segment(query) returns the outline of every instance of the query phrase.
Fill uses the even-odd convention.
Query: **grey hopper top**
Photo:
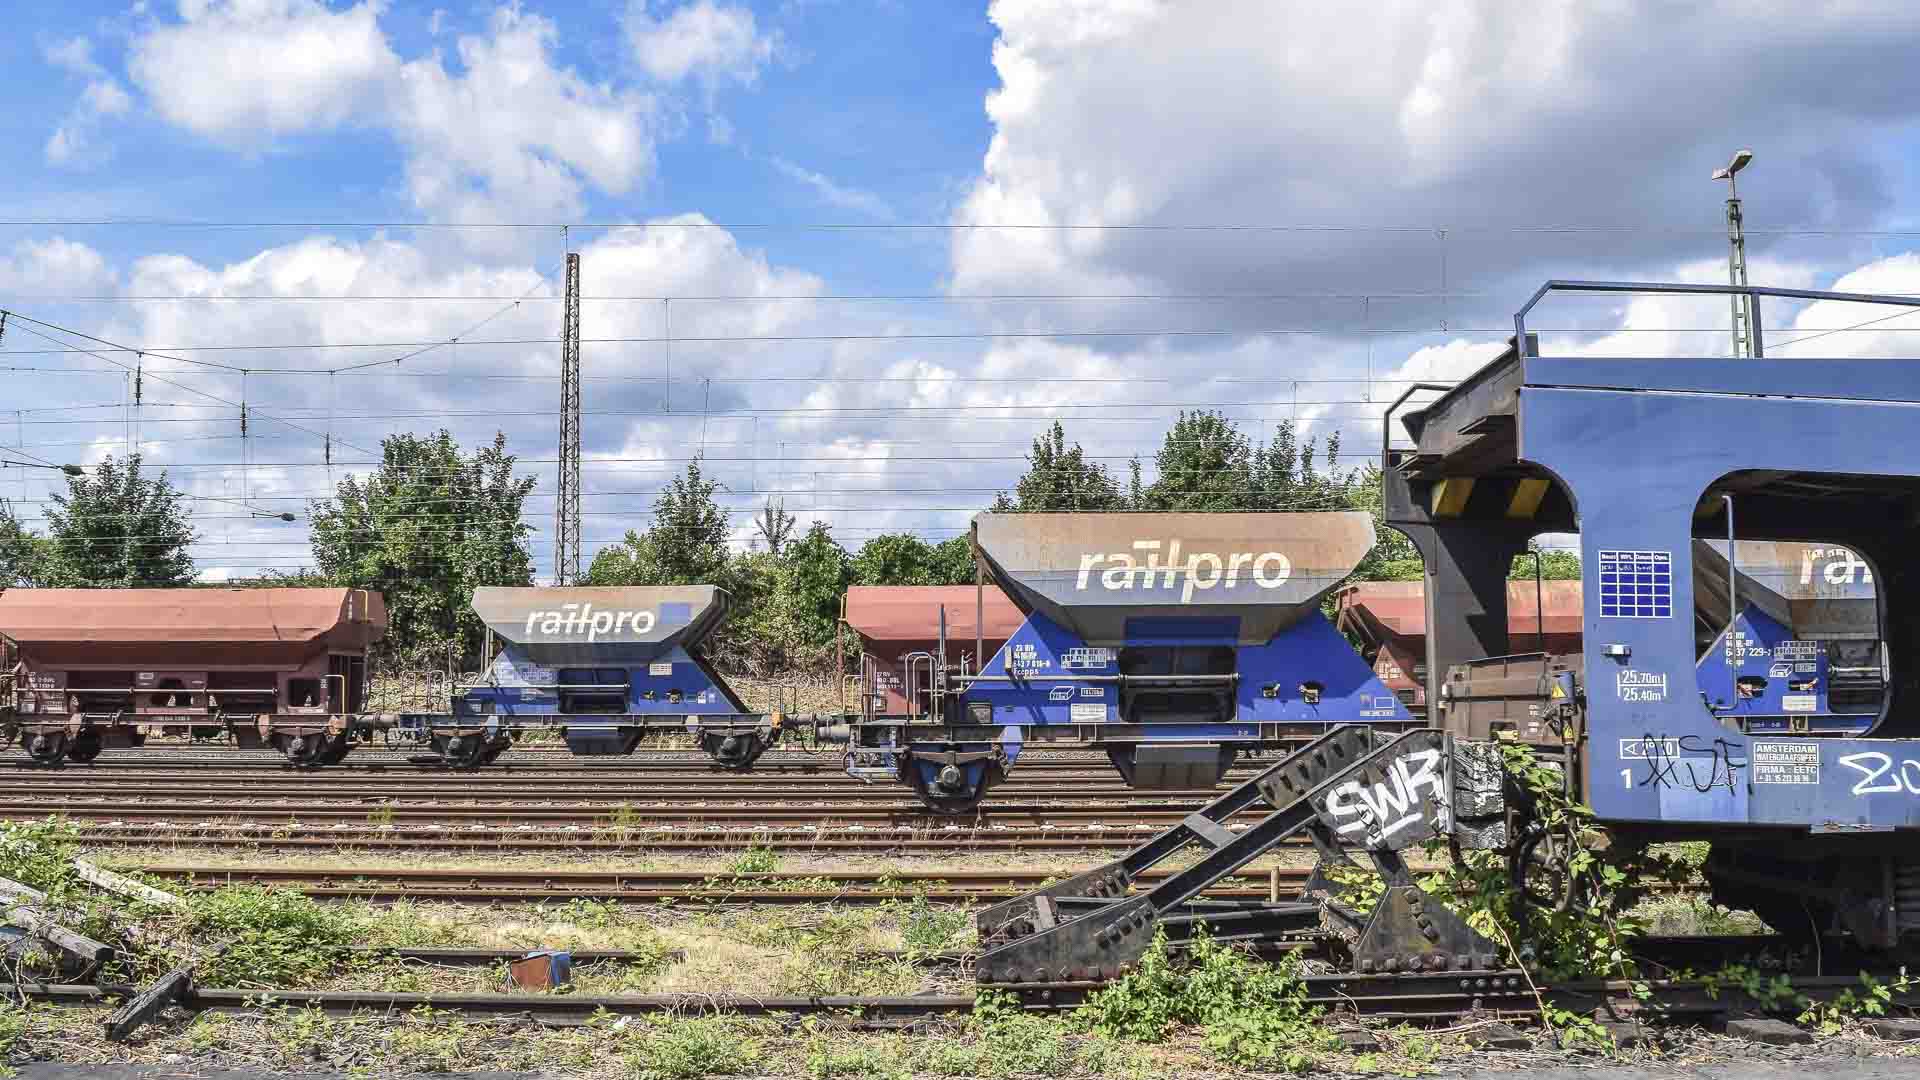
[[[974,539],[996,583],[1026,612],[1039,612],[1097,646],[1123,643],[1128,620],[1161,617],[1236,619],[1241,644],[1262,644],[1309,612],[1352,571],[1374,544],[1373,524],[1365,512],[1307,513],[982,513],[973,520]]]
[[[678,647],[689,648],[708,638],[723,621],[730,605],[728,594],[713,585],[644,587],[484,587],[476,588],[471,606],[496,636],[525,647],[527,654],[540,664],[641,661]]]

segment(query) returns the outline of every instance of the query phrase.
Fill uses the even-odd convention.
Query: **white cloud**
[[[163,118],[190,131],[238,147],[260,147],[278,136],[372,121],[401,65],[378,24],[381,6],[368,1],[338,11],[317,0],[182,0],[179,22],[156,24],[133,40],[128,69]]]
[[[103,74],[103,69],[93,60],[91,42],[85,35],[78,35],[68,39],[43,45],[43,54],[49,62],[71,73],[91,78]]]
[[[652,171],[655,103],[649,95],[592,83],[571,69],[556,67],[552,55],[558,35],[553,22],[504,7],[493,14],[487,36],[463,36],[458,43],[461,72],[451,73],[437,57],[408,62],[400,71],[389,122],[412,150],[407,167],[409,190],[417,204],[458,221],[532,214],[551,217],[577,213],[583,183],[614,194],[625,193]]]
[[[383,6],[371,0],[338,10],[316,0],[195,0],[181,5],[180,20],[151,26],[133,42],[129,71],[164,120],[226,145],[253,150],[269,149],[282,137],[347,128],[387,131],[406,148],[406,188],[414,204],[438,219],[459,221],[565,215],[577,212],[587,185],[616,195],[629,191],[653,171],[658,105],[649,93],[593,82],[555,60],[559,32],[553,22],[515,7],[497,8],[483,33],[459,36],[452,65],[437,52],[408,60],[397,53],[380,24]]]
[[[699,0],[674,9],[663,17],[655,14],[650,0],[631,0],[624,21],[628,44],[635,63],[651,77],[667,84],[691,78],[704,84],[710,91],[725,82],[752,84],[778,49],[778,35],[762,33],[750,8]]]
[[[953,287],[959,291],[1223,290],[1407,291],[1438,288],[1443,227],[1453,287],[1511,288],[1510,276],[1577,265],[1616,273],[1677,262],[1711,249],[1719,202],[1706,176],[1734,144],[1754,144],[1762,159],[1743,180],[1752,224],[1872,220],[1895,203],[1898,164],[1870,148],[1914,129],[1911,99],[1920,92],[1920,8],[1887,9],[1884,16],[1806,20],[1791,8],[1754,8],[1727,0],[1667,12],[1605,4],[1443,5],[1394,0],[1365,7],[1220,0],[1204,9],[1158,0],[993,0],[988,13],[1000,32],[992,55],[1001,83],[986,99],[994,136],[955,218],[961,224],[1134,225],[1145,223],[1311,224],[1337,227],[1328,233],[1134,234],[1105,231],[974,230],[955,237]],[[1572,222],[1655,226],[1623,243],[1590,236],[1503,233],[1486,225]],[[1411,226],[1405,232],[1337,231],[1342,226]],[[1727,116],[1741,117],[1738,137],[1727,135]]]
[[[895,216],[890,206],[876,194],[860,189],[842,185],[821,173],[807,169],[778,156],[769,159],[779,172],[813,191],[821,200],[829,205],[882,220],[891,220]]]
[[[10,252],[0,255],[0,293],[31,296],[35,294],[96,294],[114,291],[115,278],[105,259],[99,252],[84,244],[56,236],[43,240],[23,240],[15,243]]]
[[[43,52],[49,63],[88,80],[80,98],[43,146],[44,159],[55,166],[86,164],[104,160],[107,154],[96,149],[94,136],[102,118],[125,114],[131,107],[130,95],[93,59],[91,41],[83,35],[43,46]]]

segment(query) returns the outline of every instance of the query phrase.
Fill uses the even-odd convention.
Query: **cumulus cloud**
[[[55,236],[44,240],[22,240],[15,243],[9,252],[0,255],[0,293],[30,296],[40,293],[70,293],[93,294],[113,291],[114,275],[103,256],[89,245]]]
[[[754,12],[743,6],[696,0],[660,14],[661,5],[644,0],[632,0],[624,18],[627,43],[635,63],[651,77],[667,84],[690,79],[701,83],[710,91],[727,82],[752,85],[779,45],[777,35],[760,31]]]
[[[1507,289],[1539,267],[1614,272],[1679,261],[1710,247],[1720,205],[1706,172],[1724,161],[1735,137],[1758,147],[1762,160],[1746,178],[1750,215],[1778,222],[1870,222],[1894,202],[1894,171],[1870,150],[1874,134],[1911,133],[1920,8],[1860,21],[1721,2],[1661,13],[1600,5],[1442,5],[1393,0],[1366,9],[1221,0],[1199,18],[1189,6],[1158,0],[994,0],[996,87],[985,103],[995,129],[979,174],[955,215],[960,224],[1135,225],[1146,223],[1310,224],[1325,232],[1168,235],[1109,231],[976,230],[955,238],[953,265],[956,290],[1297,288],[1383,292],[1439,289],[1444,253],[1449,289]],[[1624,240],[1558,234],[1516,234],[1485,226],[1571,222],[1660,227]],[[1741,118],[1740,134],[1727,136],[1727,117]]]
[[[152,24],[133,42],[128,70],[163,119],[206,138],[247,151],[269,149],[282,137],[351,128],[385,131],[407,148],[407,190],[417,207],[440,219],[462,221],[578,213],[585,187],[624,194],[652,173],[659,106],[651,94],[591,80],[557,62],[558,28],[552,21],[511,6],[493,12],[483,33],[459,36],[452,65],[437,52],[408,60],[398,54],[380,23],[383,7],[371,1],[336,9],[316,0],[195,0],[182,4],[177,21]]]
[[[401,64],[379,25],[380,5],[368,1],[338,11],[317,0],[185,0],[179,7],[179,22],[155,24],[133,42],[127,67],[163,119],[188,130],[238,147],[257,148],[280,136],[373,121]]]

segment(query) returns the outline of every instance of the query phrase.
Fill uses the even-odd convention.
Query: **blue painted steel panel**
[[[1808,731],[1859,733],[1871,726],[1879,710],[1846,713],[1835,710],[1829,702],[1829,665],[1825,642],[1796,639],[1790,629],[1750,604],[1731,628],[1723,631],[1699,662],[1696,673],[1698,683],[1712,710],[1721,715],[1736,718],[1748,732],[1787,732],[1796,721],[1805,724]],[[1744,696],[1737,681],[1742,678],[1753,680]]]
[[[1701,495],[1720,477],[1739,470],[1853,473],[1907,478],[1920,474],[1913,433],[1920,428],[1920,366],[1876,360],[1795,361],[1767,384],[1753,360],[1614,361],[1613,383],[1656,383],[1671,369],[1697,387],[1768,387],[1771,397],[1707,393],[1637,393],[1529,386],[1519,393],[1519,456],[1551,470],[1567,487],[1579,512],[1583,553],[1589,795],[1603,820],[1893,827],[1920,827],[1920,740],[1748,736],[1722,723],[1704,707],[1694,661],[1691,537]],[[1598,551],[1666,551],[1672,560],[1675,596],[1671,618],[1601,618]],[[1899,404],[1871,404],[1784,395],[1878,385]],[[1550,369],[1532,360],[1529,374]]]
[[[713,682],[699,664],[677,645],[647,662],[625,664],[597,661],[593,668],[547,666],[531,660],[520,645],[507,644],[489,669],[495,685],[470,688],[454,700],[456,715],[484,714],[489,702],[495,715],[549,718],[560,717],[560,696],[565,686],[578,687],[587,682],[604,685],[626,682],[626,712],[637,715],[705,715],[738,712],[727,691]],[[580,714],[584,722],[595,714]]]
[[[1264,645],[1235,647],[1234,715],[1230,723],[1154,723],[1148,738],[1172,741],[1258,739],[1258,722],[1298,721],[1336,723],[1370,720],[1411,720],[1409,712],[1324,616],[1313,610]],[[995,723],[1014,725],[1122,723],[1118,683],[1064,679],[1059,676],[1118,676],[1118,648],[1087,647],[1072,633],[1037,611],[1012,635],[981,672],[987,677],[1016,676],[1017,682],[976,682],[964,697],[967,702],[992,704]],[[1238,631],[1201,616],[1184,634],[1175,617],[1130,620],[1127,629],[1147,632],[1128,646],[1193,645],[1200,642],[1231,643]],[[1309,704],[1301,690],[1305,683],[1319,683],[1320,702]]]

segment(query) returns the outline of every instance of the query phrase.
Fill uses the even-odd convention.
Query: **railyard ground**
[[[629,950],[635,961],[578,967],[572,993],[678,995],[688,1002],[681,1015],[553,1028],[432,1011],[339,1019],[270,1003],[242,1016],[168,1016],[123,1045],[105,1043],[98,1028],[104,1010],[33,1007],[0,1011],[0,1045],[22,1077],[381,1076],[441,1074],[682,1080],[718,1075],[894,1080],[909,1077],[1251,1076],[1256,1070],[1227,1064],[1204,1031],[1182,1027],[1161,1043],[1108,1036],[1071,1017],[941,1022],[901,1033],[854,1033],[832,1018],[757,1020],[714,1014],[705,1002],[735,996],[970,994],[973,982],[964,957],[974,945],[969,908],[911,899],[880,905],[735,906],[687,901],[626,906],[593,900],[479,906],[427,900],[376,905],[352,900],[322,905],[336,937],[362,945]],[[1499,1070],[1520,1077],[1747,1076],[1765,1072],[1697,1073],[1735,1055],[1755,1068],[1846,1080],[1920,1075],[1920,1049],[1870,1038],[1852,1018],[1831,1024],[1812,1047],[1758,1048],[1699,1031],[1672,1032],[1650,1047],[1561,1049],[1535,1028],[1533,1050],[1474,1049],[1474,1024],[1449,1031],[1373,1025],[1377,1049],[1354,1054],[1335,1042],[1335,1028],[1363,1026],[1354,1019],[1322,1015],[1291,1030],[1299,1069],[1331,1075],[1467,1075]],[[175,850],[103,849],[90,854],[123,868],[165,862],[227,867],[372,868],[395,866],[642,869],[708,872],[721,881],[743,867],[802,875],[857,871],[1014,868],[1068,873],[1111,857],[1000,854],[907,858],[726,851],[703,857],[639,852],[582,859],[550,856],[390,855],[351,850],[315,855],[207,851],[187,845]],[[246,970],[225,970],[207,985],[382,990],[432,994],[505,991],[505,972],[363,956],[306,969],[300,977],[250,980]],[[1739,933],[1757,929],[1755,919],[1675,895],[1648,902],[1654,933]],[[1304,853],[1284,852],[1261,865],[1303,865]]]

